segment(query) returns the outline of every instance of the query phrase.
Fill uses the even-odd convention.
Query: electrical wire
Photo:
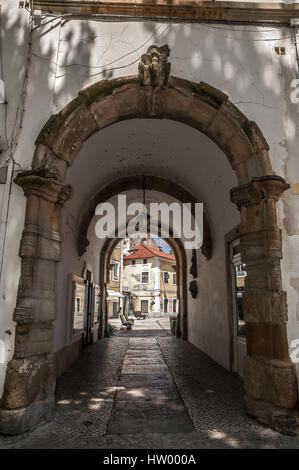
[[[160,25],[156,31],[143,43],[137,48],[129,52],[107,64],[98,66],[93,66],[85,64],[78,63],[74,63],[63,65],[58,64],[56,60],[56,62],[50,59],[46,58],[44,58],[34,53],[31,54],[36,57],[46,61],[60,68],[67,68],[75,66],[78,66],[84,68],[93,69],[104,68],[108,67],[116,62],[117,62],[132,54],[133,54],[145,46],[149,41],[155,37],[158,32],[162,27],[162,25]],[[165,31],[169,28],[169,24],[165,29]]]
[[[44,60],[54,65],[59,68],[80,67],[90,69],[96,69],[100,68],[106,70],[96,73],[92,74],[87,77],[97,76],[109,71],[113,71],[127,67],[132,65],[136,63],[138,59],[130,63],[125,66],[121,66],[113,68],[107,70],[107,66],[108,67],[128,56],[135,53],[139,50],[143,48],[148,42],[156,36],[157,33],[162,26],[161,24],[158,29],[142,44],[137,48],[114,60],[104,65],[95,66],[84,64],[78,63],[74,63],[63,65],[50,59],[39,56],[38,54],[32,53],[32,55],[40,59],[40,60]],[[229,31],[256,32],[263,32],[265,31],[253,30],[244,30],[238,29],[213,26],[201,23],[201,27],[202,26],[208,27],[214,29],[219,29]],[[292,39],[292,36],[285,36],[278,38],[272,38],[252,39],[253,42],[276,42],[282,40],[288,39]],[[68,74],[62,74],[55,77],[57,78],[62,78]],[[99,35],[91,36],[90,37],[92,40]],[[162,34],[171,26],[168,25]],[[236,39],[245,39],[243,38],[233,38]],[[275,31],[274,29],[269,31]],[[85,38],[86,41],[89,38]],[[54,72],[56,76],[56,72]]]
[[[200,23],[201,26],[207,27],[211,29],[230,31],[234,31],[233,32],[237,31],[255,33],[260,32],[258,33],[263,33],[273,31],[275,30],[266,31],[250,30],[243,29],[245,30],[240,29],[225,27],[221,27],[210,25],[204,23]],[[233,39],[250,41],[249,40],[253,42],[271,42],[278,41],[286,39],[292,39],[292,36],[283,36],[285,37],[275,38],[270,38],[252,39],[237,37],[233,38]]]
[[[32,56],[55,65],[56,69],[53,73],[55,75],[55,79],[65,77],[67,73],[57,75],[57,68],[66,69],[72,67],[82,67],[90,70],[97,69],[102,69],[101,71],[88,75],[87,78],[101,75],[117,70],[123,69],[134,65],[140,58],[140,57],[129,63],[121,66],[111,67],[110,66],[131,55],[136,53],[154,38],[158,39],[162,35],[169,29],[170,25],[168,24],[161,34],[157,34],[164,24],[161,24],[157,29],[148,39],[135,49],[123,55],[104,65],[95,66],[78,63],[74,63],[63,65],[58,63],[58,53],[55,61],[39,55],[31,51],[32,41],[32,37],[33,31],[58,19],[67,21],[73,19],[73,15],[45,15],[44,18],[50,17],[51,19],[35,27],[33,25],[33,13],[34,9],[33,0],[30,0],[30,9],[25,4],[25,9],[29,12],[30,16],[29,49],[23,83],[12,132],[9,139],[7,133],[7,105],[5,113],[5,136],[7,148],[12,150],[15,148],[18,135],[22,126],[22,122],[24,111],[23,106],[25,99],[25,88],[28,78],[28,73],[31,57]],[[259,29],[252,30],[222,26],[216,26],[200,22],[200,26],[216,30],[232,31],[234,32],[238,31],[252,33],[261,33],[278,31],[274,29],[263,31]],[[273,42],[288,39],[293,39],[293,36],[286,36],[278,38],[268,38],[250,39],[254,42]],[[0,47],[1,70],[3,75],[2,58],[2,33],[1,36],[1,49]],[[85,42],[87,39],[93,40],[99,35],[94,35],[84,38]],[[18,118],[20,121],[20,126],[15,134]],[[245,39],[235,37],[232,39]],[[59,42],[64,40],[59,38]],[[0,32],[1,30],[1,22],[0,24]],[[262,27],[265,28],[264,24]]]

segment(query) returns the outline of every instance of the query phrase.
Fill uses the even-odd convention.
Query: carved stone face
[[[148,65],[146,66],[150,65],[151,61],[151,60],[148,54],[143,54],[141,57],[141,61],[145,64],[143,65]]]
[[[159,57],[155,55],[153,55],[152,58],[152,64],[155,65],[159,63]]]

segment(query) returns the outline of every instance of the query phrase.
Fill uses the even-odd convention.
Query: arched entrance
[[[139,75],[102,81],[82,90],[77,97],[56,115],[52,116],[37,138],[32,170],[20,174],[15,182],[22,186],[27,199],[26,219],[20,250],[22,265],[19,292],[14,317],[17,324],[14,358],[8,365],[1,415],[1,431],[8,433],[22,432],[34,426],[54,405],[55,370],[51,352],[52,324],[55,317],[55,298],[56,264],[60,258],[60,220],[62,207],[71,194],[71,189],[65,182],[66,173],[86,139],[94,133],[118,121],[134,118],[170,119],[182,122],[197,129],[208,136],[223,150],[238,178],[239,186],[231,190],[231,199],[238,207],[241,216],[240,235],[242,257],[248,271],[245,294],[245,312],[248,354],[245,366],[245,386],[248,412],[280,431],[291,432],[298,426],[297,399],[297,378],[289,356],[286,328],[287,314],[286,297],[282,289],[280,265],[281,253],[281,232],[278,228],[275,205],[281,194],[289,187],[282,178],[273,174],[268,153],[268,146],[259,128],[236,108],[222,92],[205,83],[195,83],[175,77],[168,77],[167,52],[165,48],[155,48],[163,66],[155,77],[149,76],[141,61]]]
[[[178,322],[176,334],[186,340],[188,339],[188,333],[187,298],[187,275],[186,270],[187,264],[185,252],[182,242],[176,238],[171,237],[164,240],[172,247],[176,262],[176,266],[178,311]],[[102,249],[100,260],[100,281],[101,291],[103,294],[101,301],[101,323],[100,334],[104,338],[107,327],[108,321],[108,314],[106,300],[106,288],[109,278],[109,261],[114,248],[119,241],[119,239],[107,239]]]
[[[193,210],[196,198],[190,193],[176,183],[157,176],[149,175],[136,175],[138,176],[124,178],[114,181],[96,193],[93,198],[89,201],[82,214],[79,226],[77,241],[77,250],[81,257],[89,244],[89,241],[87,236],[88,228],[94,216],[97,205],[106,201],[112,198],[116,195],[134,189],[140,189],[145,187],[148,192],[155,191],[173,198],[181,203],[191,203]],[[178,272],[178,284],[180,291],[180,317],[178,333],[185,339],[188,339],[187,316],[186,291],[187,287],[186,268],[187,261],[184,247],[181,240],[172,236],[166,240],[173,249],[176,257]],[[108,239],[101,250],[100,263],[100,280],[101,290],[103,290],[107,275],[105,268],[114,246],[118,240]],[[207,260],[211,258],[213,246],[212,241],[211,231],[207,216],[204,211],[203,230],[203,243],[200,250]]]

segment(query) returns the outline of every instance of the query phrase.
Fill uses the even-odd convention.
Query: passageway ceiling
[[[78,221],[90,198],[99,190],[109,184],[125,177],[144,174],[162,177],[177,183],[194,195],[200,202],[204,202],[207,215],[213,225],[213,216],[218,226],[220,219],[224,222],[229,218],[231,225],[239,223],[237,207],[230,202],[229,190],[238,184],[236,176],[223,152],[207,137],[200,132],[184,124],[168,120],[140,119],[133,119],[116,123],[91,136],[84,144],[77,157],[67,172],[67,181],[73,188],[73,196],[67,203],[68,212]],[[142,196],[140,191],[136,193],[136,200]]]

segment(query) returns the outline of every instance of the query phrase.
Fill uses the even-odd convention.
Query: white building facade
[[[131,302],[133,310],[139,311],[147,316],[152,317],[168,316],[171,313],[177,314],[177,287],[175,273],[176,275],[175,260],[174,255],[165,253],[162,251],[149,248],[143,245],[139,245],[133,252],[124,257],[124,270],[123,274],[124,284],[127,290],[131,295]]]
[[[126,194],[129,201],[141,201],[146,191],[146,202],[200,201],[204,203],[209,243],[195,253],[184,249],[184,241],[170,240],[180,257],[178,281],[179,289],[178,299],[182,336],[228,370],[243,374],[249,412],[276,429],[298,431],[298,390],[299,368],[294,349],[299,339],[299,116],[298,112],[299,90],[298,38],[299,2],[190,1],[191,9],[182,4],[166,6],[161,2],[93,2],[93,6],[58,0],[25,2],[10,0],[1,3],[1,28],[2,46],[0,78],[0,214],[0,384],[2,432],[17,433],[33,427],[53,405],[56,373],[55,364],[62,357],[77,358],[80,338],[72,334],[71,321],[69,275],[84,278],[84,266],[88,265],[93,275],[94,292],[99,291],[101,309],[92,327],[104,335],[106,243],[95,236],[95,206],[102,201],[110,201],[116,206],[116,194]],[[239,341],[236,334],[233,282],[229,245],[240,239],[242,258],[248,269],[245,290],[246,341]],[[146,64],[148,50],[153,44],[159,48],[168,44],[170,69],[164,68],[162,85],[139,70]],[[151,268],[150,284],[154,295],[153,314],[158,313],[159,260]],[[189,270],[197,264],[197,276]],[[137,264],[140,276],[145,267]]]

